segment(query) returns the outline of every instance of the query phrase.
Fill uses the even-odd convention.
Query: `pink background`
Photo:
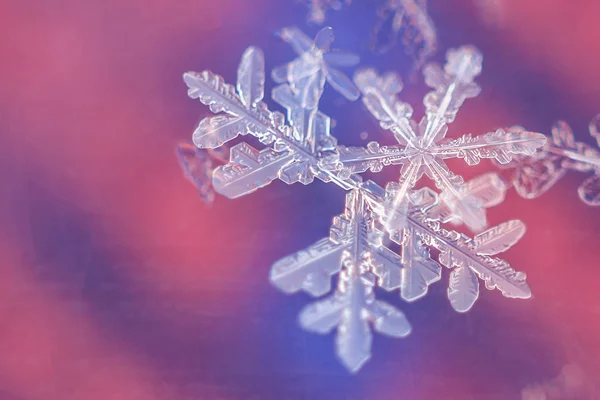
[[[232,82],[240,55],[248,44],[264,48],[269,69],[293,57],[292,50],[273,36],[275,30],[294,23],[313,36],[317,28],[304,25],[306,9],[290,0],[110,0],[100,1],[50,0],[0,1],[0,400],[19,400],[342,399],[519,399],[523,388],[553,380],[565,365],[577,366],[584,399],[592,398],[600,370],[599,209],[587,207],[577,199],[576,188],[588,175],[571,173],[540,199],[524,200],[511,191],[505,203],[489,212],[491,224],[519,217],[528,225],[528,235],[505,256],[517,269],[526,271],[535,297],[526,301],[503,299],[499,293],[484,291],[478,304],[467,315],[453,313],[445,297],[444,284],[438,283],[428,298],[413,304],[401,303],[396,294],[385,298],[404,310],[413,324],[413,335],[401,341],[375,337],[372,359],[357,376],[348,375],[333,356],[333,339],[304,332],[295,324],[297,311],[310,301],[306,295],[286,296],[268,284],[268,271],[272,262],[325,236],[332,217],[343,211],[343,193],[319,183],[309,187],[278,184],[233,202],[219,197],[211,208],[202,204],[179,170],[173,150],[177,141],[189,141],[195,125],[208,110],[188,98],[180,75],[187,70],[211,69]],[[483,95],[466,103],[448,135],[484,132],[516,123],[547,134],[556,119],[568,120],[580,140],[592,143],[586,124],[600,109],[599,2],[591,0],[505,0],[505,15],[496,28],[484,24],[469,1],[429,1],[442,41],[438,62],[448,47],[473,43],[484,52]],[[360,53],[366,64],[407,73],[410,62],[398,46],[384,57],[370,56],[364,45],[374,16],[374,2],[356,0],[350,9],[331,14],[331,23],[338,34],[337,46]],[[342,143],[359,142],[357,125],[377,141],[384,136],[359,104],[333,106],[336,94],[325,97],[324,111],[339,121],[334,133]],[[407,87],[405,96],[422,115],[421,99],[426,90],[420,83]],[[460,162],[449,165],[469,178],[494,167],[489,163],[468,169]],[[379,179],[396,179],[393,172],[385,172]]]

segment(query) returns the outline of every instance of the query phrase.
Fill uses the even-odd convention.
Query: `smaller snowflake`
[[[299,93],[302,100],[300,105],[305,108],[316,108],[323,93],[325,82],[329,83],[333,88],[349,100],[356,100],[360,94],[357,88],[347,76],[333,67],[348,67],[356,65],[361,60],[355,54],[339,50],[329,50],[334,38],[333,30],[329,27],[320,30],[313,41],[298,29],[292,28],[283,28],[279,34],[282,39],[291,44],[299,57],[287,64],[276,68],[272,71],[272,77],[276,83],[288,83],[295,93]]]

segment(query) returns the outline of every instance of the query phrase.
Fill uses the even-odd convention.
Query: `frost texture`
[[[347,369],[355,373],[371,356],[372,331],[392,337],[406,337],[412,329],[403,313],[393,306],[375,299],[378,290],[399,291],[399,297],[409,302],[422,298],[431,284],[441,279],[443,267],[449,268],[448,299],[457,312],[467,312],[480,295],[480,280],[489,289],[497,289],[508,298],[529,298],[531,294],[523,272],[518,272],[496,255],[506,251],[522,237],[526,228],[519,220],[508,221],[470,237],[442,226],[446,223],[466,223],[479,227],[485,226],[485,209],[498,204],[504,199],[506,187],[498,174],[488,173],[465,183],[445,167],[444,158],[463,158],[468,164],[477,164],[481,158],[493,158],[501,162],[509,162],[514,154],[530,154],[545,141],[545,136],[527,132],[497,131],[478,137],[467,136],[443,142],[447,127],[464,100],[477,94],[480,89],[472,80],[480,72],[481,56],[471,47],[449,52],[445,70],[435,66],[426,67],[426,81],[435,90],[425,97],[427,114],[419,126],[411,120],[412,109],[395,96],[402,88],[399,78],[391,73],[380,78],[372,69],[357,73],[355,81],[363,95],[363,101],[384,129],[391,131],[399,144],[395,146],[380,146],[373,141],[367,148],[340,147],[330,133],[330,118],[317,109],[326,82],[334,75],[332,87],[345,95],[349,94],[352,83],[331,72],[327,49],[334,37],[329,27],[322,30],[313,42],[295,28],[285,28],[281,37],[292,45],[300,57],[273,72],[273,76],[281,85],[274,88],[272,98],[286,110],[287,116],[270,110],[264,101],[264,59],[261,51],[250,46],[244,53],[238,71],[237,85],[231,85],[210,71],[184,73],[189,96],[206,105],[214,115],[201,121],[193,136],[194,143],[201,149],[214,149],[243,135],[252,135],[263,145],[258,149],[243,141],[231,146],[229,161],[213,170],[212,180],[215,191],[230,198],[245,195],[278,179],[288,184],[296,183],[309,184],[315,179],[334,184],[347,191],[345,212],[333,220],[329,235],[303,250],[277,261],[271,269],[270,281],[285,293],[305,292],[315,297],[326,296],[332,289],[332,277],[338,275],[337,284],[332,294],[309,305],[300,313],[299,322],[306,330],[324,334],[336,329],[336,354]],[[363,181],[359,173],[367,170],[378,171],[390,164],[404,164],[401,180],[380,186],[371,181]],[[415,183],[424,172],[433,178],[442,193],[429,188],[414,190]],[[339,64],[349,65],[354,58],[344,55],[337,58]],[[393,242],[400,246],[400,253],[393,252],[388,245]],[[430,255],[431,248],[440,254],[436,260]],[[204,153],[194,153],[195,159],[202,159]]]
[[[592,173],[578,188],[578,195],[585,204],[592,206],[600,206],[600,150],[582,142],[576,142],[572,130],[566,122],[560,121],[553,126],[551,137],[542,149],[530,157],[518,157],[504,168],[514,168],[514,173],[510,179],[518,194],[525,198],[530,199],[540,196],[553,186],[569,170]],[[600,113],[590,122],[589,131],[600,147]]]

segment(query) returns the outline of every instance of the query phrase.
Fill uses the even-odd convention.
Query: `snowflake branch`
[[[578,195],[585,204],[592,206],[600,206],[600,150],[582,142],[577,142],[569,125],[563,121],[559,121],[552,127],[552,136],[546,143],[542,150],[528,157],[520,157],[505,167],[516,169],[510,180],[518,194],[525,198],[530,199],[538,197],[547,191],[564,176],[567,170],[575,170],[581,172],[593,172],[592,176],[586,179],[578,188]],[[589,132],[595,138],[600,146],[600,136],[598,126],[600,122],[600,114],[590,121]],[[513,131],[521,128],[512,128],[508,131]]]

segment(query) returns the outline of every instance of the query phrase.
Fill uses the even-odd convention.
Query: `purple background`
[[[471,313],[457,314],[450,309],[442,282],[432,286],[430,296],[413,304],[401,303],[396,293],[380,296],[403,309],[413,326],[413,334],[402,341],[375,336],[372,359],[356,376],[349,375],[334,357],[332,336],[318,336],[300,330],[296,322],[297,312],[310,301],[307,295],[284,296],[267,282],[271,263],[325,236],[332,217],[342,212],[344,195],[336,188],[319,183],[309,186],[276,184],[235,202],[219,197],[211,208],[204,206],[182,176],[172,150],[178,141],[189,141],[195,125],[208,110],[187,98],[181,75],[184,71],[210,69],[233,82],[239,58],[249,44],[263,48],[269,69],[295,56],[273,33],[282,26],[297,25],[313,36],[318,28],[305,25],[306,9],[290,0],[184,0],[28,1],[6,0],[0,3],[0,280],[0,400],[139,400],[224,399],[265,400],[520,399],[523,388],[551,384],[567,365],[563,386],[577,386],[581,399],[593,398],[600,365],[599,211],[578,201],[576,188],[588,175],[571,172],[543,197],[528,202],[510,191],[507,201],[489,212],[491,224],[519,217],[529,226],[527,236],[505,256],[517,269],[526,271],[535,297],[526,301],[503,299],[499,293],[484,291]],[[466,103],[448,134],[479,133],[515,124],[547,134],[557,118],[570,122],[579,140],[592,144],[586,125],[600,109],[599,2],[592,1],[505,0],[504,16],[490,26],[470,1],[429,1],[442,43],[434,60],[441,61],[447,48],[473,43],[484,53],[483,95]],[[383,57],[369,54],[367,47],[376,1],[355,0],[350,8],[327,15],[337,37],[334,46],[361,54],[363,64],[407,74],[411,61],[398,46]],[[360,144],[359,132],[369,131],[369,139],[390,142],[358,103],[350,104],[328,90],[322,109],[338,121],[333,133],[345,144]],[[403,96],[422,116],[423,83],[408,84]],[[488,162],[472,169],[459,162],[449,166],[469,178],[494,167]],[[379,182],[397,178],[393,170],[378,175]]]

